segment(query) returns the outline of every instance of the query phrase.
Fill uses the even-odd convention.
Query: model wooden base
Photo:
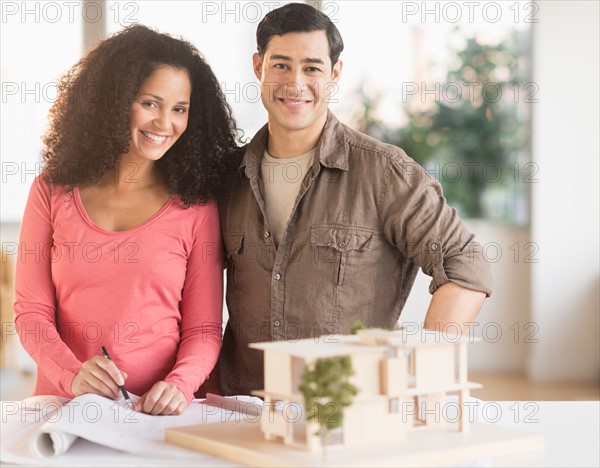
[[[245,420],[166,429],[166,441],[178,445],[250,466],[295,467],[320,466],[436,466],[460,463],[465,461],[519,453],[542,449],[544,444],[543,436],[525,433],[492,424],[474,423],[469,433],[462,433],[458,431],[419,431],[409,432],[405,440],[373,444],[367,446],[347,448],[338,446],[327,448],[327,454],[296,449],[277,441],[266,441],[258,423]]]

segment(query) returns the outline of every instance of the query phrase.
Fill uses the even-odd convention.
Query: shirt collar
[[[328,111],[327,119],[317,145],[315,158],[325,167],[349,171],[347,144],[345,136],[345,131],[344,126],[335,116],[331,111]],[[251,178],[257,176],[260,165],[260,161],[266,148],[268,137],[268,124],[265,124],[256,134],[247,147],[243,158],[239,167],[240,171],[244,170],[247,177]]]

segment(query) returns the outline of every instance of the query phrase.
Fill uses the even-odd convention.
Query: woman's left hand
[[[138,402],[133,405],[134,410],[153,415],[179,415],[188,407],[188,403],[183,393],[174,385],[163,381],[159,381],[153,385],[153,387],[140,398]]]

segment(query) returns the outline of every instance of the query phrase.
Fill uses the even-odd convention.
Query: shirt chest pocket
[[[342,287],[348,266],[353,267],[354,274],[358,275],[360,271],[358,267],[364,257],[372,248],[374,234],[373,230],[366,228],[352,226],[334,225],[320,225],[311,227],[311,244],[313,248],[319,249],[323,253],[322,260],[326,262],[337,263],[338,265],[336,277],[337,285]]]

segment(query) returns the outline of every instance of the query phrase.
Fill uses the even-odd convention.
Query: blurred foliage
[[[378,117],[378,109],[382,96],[370,97],[362,89],[357,93],[362,102],[361,115],[354,118],[359,130],[387,143],[399,146],[440,181],[449,204],[457,208],[462,216],[473,218],[489,217],[482,202],[486,191],[500,192],[509,197],[525,193],[522,186],[515,191],[515,162],[520,163],[527,140],[526,116],[523,104],[528,94],[522,75],[524,56],[522,48],[528,42],[523,32],[514,31],[503,41],[496,45],[481,44],[475,37],[467,38],[465,49],[455,51],[445,81],[438,83],[414,83],[420,88],[411,98],[406,109],[407,123],[403,128],[392,128]],[[515,221],[510,213],[503,213],[504,221]]]

